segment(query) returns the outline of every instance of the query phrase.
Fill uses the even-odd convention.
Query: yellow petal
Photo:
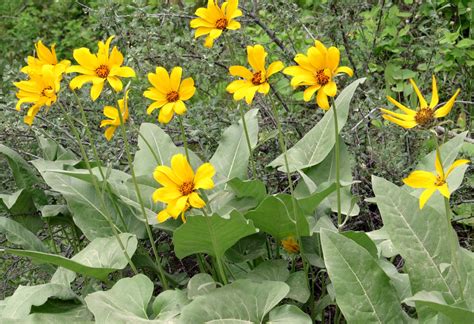
[[[193,182],[194,177],[194,173],[189,163],[186,158],[183,154],[177,154],[172,157],[171,162],[171,166],[173,171],[177,178],[184,182]]]
[[[126,66],[121,67],[117,66],[114,66],[110,71],[109,76],[114,76],[128,78],[132,77],[136,77],[135,71],[131,68]]]
[[[268,93],[270,89],[270,84],[267,82],[260,84],[260,86],[258,88],[258,92],[265,95],[268,94]]]
[[[324,45],[323,43],[318,40],[315,40],[315,45],[314,45],[318,51],[319,50],[323,55],[326,55],[327,53],[327,49]]]
[[[241,28],[241,24],[238,22],[234,20],[230,21],[226,27],[226,29],[231,30],[236,30]]]
[[[164,106],[167,102],[166,98],[165,100],[157,101],[156,101],[148,106],[147,110],[147,114],[149,115],[155,110]]]
[[[103,112],[105,116],[111,119],[115,119],[118,118],[118,112],[117,108],[110,106],[105,106]]]
[[[279,72],[284,69],[284,64],[280,61],[275,61],[270,64],[267,70],[267,78],[268,78],[272,75]]]
[[[319,85],[314,85],[309,87],[304,91],[304,95],[303,98],[305,102],[307,102],[311,100],[315,92],[320,89],[321,86]]]
[[[247,46],[247,51],[248,61],[251,66],[255,72],[262,71],[266,70],[265,69],[265,61],[267,54],[264,49],[261,45],[258,44],[254,46]]]
[[[445,116],[449,114],[455,102],[456,98],[460,92],[460,88],[459,90],[458,88],[454,95],[450,98],[448,102],[440,108],[435,111],[434,115],[436,118],[440,118]]]
[[[194,179],[194,188],[197,189],[211,189],[214,187],[214,183],[212,179],[212,178],[215,174],[215,168],[209,163],[203,163],[197,170]]]
[[[429,108],[434,109],[438,103],[439,101],[437,85],[435,76],[433,74],[432,77],[432,95],[430,104]]]
[[[416,126],[417,125],[416,121],[409,121],[401,120],[389,115],[382,115],[383,118],[402,127],[406,129],[410,129]]]
[[[121,81],[118,77],[113,76],[109,76],[108,75],[107,80],[113,89],[117,92],[118,92],[122,91],[123,87],[123,85]]]
[[[96,56],[90,53],[90,50],[86,48],[80,48],[74,50],[73,55],[74,59],[78,62],[78,64],[90,70],[94,70],[99,67],[99,64]]]
[[[203,208],[206,204],[195,191],[189,195],[189,202],[192,207],[197,208]]]
[[[259,88],[259,86],[254,86],[247,89],[245,95],[245,100],[248,105],[251,105],[253,100],[256,93]]]
[[[351,77],[353,76],[353,70],[350,68],[346,66],[341,66],[336,69],[334,73],[337,75],[341,73],[344,73]]]
[[[413,116],[408,115],[404,114],[396,113],[392,111],[382,108],[379,109],[385,114],[388,114],[398,119],[400,119],[404,121],[413,121],[415,120]]]
[[[192,20],[191,19],[190,26],[192,28],[206,27],[209,28],[215,28],[215,24],[214,24],[211,22],[202,18],[196,18]]]
[[[215,28],[206,27],[200,27],[196,29],[194,38],[197,38],[208,34]]]
[[[435,160],[435,167],[437,174],[443,178],[444,180],[444,170],[443,168],[441,159],[437,150]]]
[[[48,64],[53,64],[51,65],[57,64],[57,60],[55,55],[43,44],[41,40],[35,45],[37,51],[37,55],[40,60]],[[54,45],[51,47],[54,48]]]
[[[78,73],[86,75],[96,76],[96,74],[95,70],[91,70],[84,67],[80,65],[74,65],[66,69],[67,73]]]
[[[325,54],[323,53],[315,47],[310,47],[308,50],[308,58],[311,64],[314,68],[317,72],[318,71],[325,68],[327,63]]]
[[[170,79],[171,89],[174,91],[178,91],[180,85],[182,73],[182,68],[180,67],[174,67],[171,72]]]
[[[179,91],[179,98],[184,101],[190,99],[195,93],[196,89],[194,86],[194,81],[191,77],[183,80],[180,85]]]
[[[420,195],[419,200],[419,207],[421,210],[432,195],[436,190],[436,187],[432,187],[434,188],[431,188],[424,190],[422,194]]]
[[[110,141],[114,135],[116,128],[115,126],[111,126],[109,127],[105,130],[104,135],[106,137],[107,141]]]
[[[253,73],[245,67],[243,66],[231,66],[229,69],[230,74],[234,76],[238,76],[243,78],[246,79],[252,79],[253,77]]]
[[[185,105],[183,101],[181,100],[177,100],[179,101],[176,101],[174,106],[173,109],[176,114],[180,115],[184,114],[187,110]]]
[[[448,184],[446,183],[441,186],[437,186],[437,190],[445,197],[449,199],[450,197],[450,192],[448,186]]]
[[[308,57],[303,54],[299,53],[295,56],[294,60],[302,69],[306,70],[311,73],[313,73],[317,71],[311,63]]]
[[[421,109],[422,108],[426,108],[428,106],[426,101],[421,93],[413,79],[410,79],[410,83],[411,83],[418,97]]]
[[[160,211],[157,215],[157,219],[159,223],[163,223],[164,222],[168,219],[172,217],[166,210],[164,210]]]
[[[466,159],[462,159],[460,160],[456,160],[448,169],[445,175],[446,180],[447,179],[451,172],[456,168],[465,164],[471,163],[469,162],[471,161]]]
[[[166,95],[168,93],[172,91],[170,83],[170,80],[168,72],[162,67],[157,67],[155,73],[149,73],[148,75],[148,79],[151,84],[159,91]]]
[[[246,88],[250,87],[253,84],[247,80],[234,80],[236,81],[232,81],[226,88],[226,91],[230,93],[234,93],[240,89],[245,87]],[[241,99],[240,97],[239,101]]]
[[[411,116],[415,116],[417,112],[403,105],[391,97],[389,96],[387,96],[387,99],[398,108],[404,112],[406,114]]]
[[[332,73],[333,72],[336,70],[339,65],[340,57],[340,50],[335,47],[331,46],[328,50],[327,58],[326,56],[327,61],[326,63]]]
[[[436,181],[436,177],[433,173],[426,171],[420,170],[416,170],[411,173],[407,178],[403,179],[403,182],[407,185],[413,188],[428,188],[433,187]]]
[[[318,106],[324,110],[328,110],[330,107],[327,96],[323,90],[324,89],[319,89],[317,93],[316,101],[317,101]]]
[[[71,81],[69,85],[71,89],[79,89],[86,83],[93,82],[94,78],[95,79],[97,78],[95,76],[87,75],[79,75],[81,76],[74,77]]]
[[[333,97],[336,95],[337,91],[337,86],[335,82],[334,81],[330,81],[330,82],[323,86],[323,89],[326,95]]]
[[[165,93],[164,95],[161,91],[160,93],[156,88],[149,88],[148,90],[143,93],[144,97],[148,98],[152,100],[160,101],[164,101],[167,102],[167,98]]]
[[[222,33],[222,30],[218,29],[212,29],[209,33],[209,34],[206,38],[205,43],[205,47],[210,48],[213,46],[214,40],[218,38]]]
[[[110,55],[109,60],[109,65],[113,67],[116,66],[120,66],[123,64],[124,58],[122,54],[118,49],[116,46],[114,46]]]
[[[176,103],[172,102],[164,105],[161,109],[158,117],[158,121],[161,123],[166,124],[170,122],[173,116],[173,108],[175,104]]]
[[[101,82],[95,83],[94,83],[91,88],[90,93],[92,100],[95,101],[100,95],[103,89],[104,85],[104,81]]]
[[[169,187],[173,187],[178,188],[182,183],[179,178],[176,177],[173,171],[170,167],[166,166],[157,166],[154,171],[153,174],[154,179],[163,186]]]
[[[154,200],[167,203],[175,200],[183,196],[181,192],[177,188],[173,186],[174,187],[164,187],[157,189],[154,193]]]

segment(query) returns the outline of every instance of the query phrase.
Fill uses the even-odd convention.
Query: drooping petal
[[[403,179],[403,182],[407,185],[413,188],[430,188],[434,186],[436,181],[436,177],[433,173],[426,171],[420,170],[416,170],[411,173],[407,178]]]
[[[200,27],[195,30],[195,34],[194,38],[197,38],[208,34],[215,28],[207,27]]]
[[[436,190],[436,187],[431,187],[433,188],[429,188],[423,191],[419,198],[419,208],[422,209],[423,209],[424,206],[429,199]]]
[[[158,115],[158,120],[159,122],[164,124],[169,123],[173,116],[173,108],[175,104],[174,102],[172,102],[165,104],[160,110],[159,117]]]
[[[267,73],[266,72],[267,79],[272,75],[281,71],[282,69],[283,71],[284,66],[283,62],[279,61],[274,61],[276,62],[273,62],[268,66]]]
[[[155,110],[164,106],[167,102],[166,98],[165,100],[157,101],[154,102],[148,106],[147,110],[147,114],[149,115]]]
[[[448,186],[448,184],[446,183],[442,184],[444,185],[438,186],[437,185],[437,190],[445,197],[449,199],[450,197],[450,192]]]
[[[428,107],[427,103],[420,91],[418,87],[413,79],[410,79],[410,83],[411,83],[418,97],[420,105],[421,108],[425,108]]]
[[[109,141],[110,141],[114,135],[115,132],[117,127],[115,126],[111,126],[109,127],[105,130],[104,135],[108,142]]]
[[[157,215],[157,219],[159,223],[163,223],[164,222],[170,218],[172,217],[167,211],[165,208],[164,210],[160,211]]]
[[[382,116],[384,119],[394,123],[406,129],[410,129],[416,126],[417,126],[417,122],[413,120],[414,121],[409,121],[401,120],[389,115],[382,115]]]
[[[193,182],[194,176],[194,172],[191,167],[185,156],[182,154],[177,154],[172,157],[171,162],[171,166],[174,173],[182,182]]]
[[[335,82],[333,81],[329,81],[325,86],[324,84],[323,89],[326,95],[333,97],[336,95],[337,91],[337,86]]]
[[[429,108],[434,109],[438,103],[439,101],[437,85],[435,76],[433,74],[432,77],[432,95],[430,104]]]
[[[316,101],[317,101],[318,106],[324,110],[328,110],[330,107],[329,103],[328,98],[323,89],[319,89],[317,93]]]
[[[123,87],[123,84],[121,80],[117,77],[113,76],[109,76],[108,78],[107,76],[107,80],[113,89],[117,92],[118,92],[122,91]]]
[[[194,188],[197,189],[211,189],[214,187],[214,183],[212,179],[212,178],[215,174],[215,168],[209,163],[204,163],[198,168],[194,177]]]
[[[104,85],[104,81],[102,78],[102,82],[93,83],[92,88],[91,86],[90,94],[93,101],[95,101],[100,95],[103,89]]]
[[[255,95],[259,88],[259,86],[254,86],[249,88],[248,88],[245,95],[245,100],[248,105],[251,105]]]
[[[177,100],[179,101],[176,101],[173,109],[176,114],[180,115],[184,114],[187,110],[185,105],[183,101],[181,100]]]
[[[341,73],[344,73],[351,77],[353,76],[353,70],[349,67],[345,66],[341,66],[337,68],[334,73],[337,75]]]
[[[180,67],[174,67],[171,72],[170,77],[170,81],[171,89],[174,91],[178,91],[181,81],[182,72],[182,68]]]
[[[434,115],[436,118],[440,118],[445,116],[449,114],[455,102],[456,98],[460,92],[460,88],[459,90],[458,88],[454,95],[450,98],[448,102],[440,108],[435,111],[434,114]]]
[[[69,84],[71,89],[79,89],[86,83],[93,82],[96,78],[95,76],[85,75],[81,75],[73,78]]]
[[[179,94],[179,98],[182,100],[189,100],[195,93],[196,89],[194,85],[194,80],[190,77],[185,79],[181,82],[181,84],[178,92]]]
[[[246,79],[251,79],[253,78],[253,74],[250,70],[243,66],[231,66],[229,69],[230,74],[234,76],[238,76],[243,78]]]
[[[230,93],[234,93],[240,89],[244,87],[247,88],[251,86],[253,84],[247,80],[234,80],[236,81],[232,81],[226,88],[226,91]],[[241,99],[240,97],[239,101]]]
[[[192,207],[197,208],[203,208],[206,204],[196,192],[194,192],[189,195],[189,202]]]
[[[451,172],[456,168],[465,164],[471,163],[469,162],[471,161],[466,159],[462,159],[460,160],[456,160],[448,169],[445,175],[446,180],[447,179]]]
[[[265,95],[268,94],[268,93],[270,89],[270,84],[267,82],[263,83],[258,86],[258,92]]]
[[[309,87],[304,91],[304,93],[303,98],[305,102],[307,102],[311,100],[315,92],[320,89],[321,86],[319,85],[314,85]]]
[[[111,119],[115,119],[118,118],[118,112],[117,108],[110,106],[105,106],[103,112],[105,116]]]
[[[206,38],[205,43],[205,47],[210,48],[213,46],[214,40],[218,38],[222,33],[222,30],[218,29],[212,29],[209,34]]]
[[[391,97],[389,96],[387,96],[387,99],[398,108],[404,112],[404,113],[408,115],[415,116],[417,112],[403,105]]]

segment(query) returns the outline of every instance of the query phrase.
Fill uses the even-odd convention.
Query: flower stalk
[[[335,132],[335,155],[336,171],[335,169],[336,175],[336,183],[337,205],[337,214],[338,230],[341,230],[342,226],[341,200],[341,196],[340,173],[340,145],[338,125],[338,119],[336,107],[336,103],[333,97],[331,97],[333,106],[333,113]]]
[[[239,102],[238,106],[238,110],[239,109],[242,121],[242,123],[245,135],[248,148],[249,152],[249,160],[251,165],[253,178],[257,178],[256,163],[252,156],[253,151],[252,150],[250,139],[244,112],[242,107]]]

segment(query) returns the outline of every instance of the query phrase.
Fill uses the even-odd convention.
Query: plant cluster
[[[283,60],[268,61],[268,47],[251,41],[246,44],[246,61],[234,46],[232,36],[252,13],[241,10],[238,0],[211,1],[196,10],[190,24],[196,38],[205,36],[203,52],[212,50],[218,43],[229,58],[229,84],[217,90],[234,99],[240,116],[225,131],[210,159],[189,144],[190,124],[185,119],[193,108],[193,98],[199,91],[200,74],[192,75],[181,67],[156,66],[147,73],[148,89],[137,88],[134,81],[143,77],[132,68],[112,36],[98,43],[96,52],[84,46],[73,50],[71,61],[58,59],[55,46],[38,41],[22,72],[26,80],[15,82],[18,111],[28,106],[23,122],[33,128],[37,118],[62,117],[79,152],[65,148],[43,131],[39,144],[44,155],[28,162],[8,146],[0,145],[0,151],[7,159],[19,190],[0,196],[0,200],[12,217],[0,217],[0,229],[15,247],[1,247],[0,253],[32,259],[53,274],[45,284],[18,287],[14,293],[0,302],[1,322],[193,323],[300,323],[325,322],[328,308],[331,322],[368,323],[396,323],[427,322],[468,323],[474,321],[474,254],[461,246],[452,225],[451,194],[461,187],[470,160],[457,158],[468,133],[462,131],[449,140],[450,114],[462,89],[458,89],[449,97],[440,91],[433,71],[429,104],[413,79],[408,78],[417,100],[406,103],[387,95],[391,108],[380,108],[383,119],[411,132],[431,136],[435,146],[402,181],[401,187],[381,177],[371,176],[374,197],[365,197],[365,202],[379,208],[384,227],[370,232],[348,230],[347,223],[360,212],[359,201],[353,194],[352,156],[340,135],[349,118],[357,90],[367,80],[363,76],[342,87],[344,79],[354,77],[354,69],[341,64],[341,51],[335,46],[326,47],[319,39],[293,57],[294,64],[285,67]],[[266,102],[280,151],[266,167],[265,172],[284,174],[286,187],[271,193],[256,163],[260,142],[258,117],[264,112],[255,103]],[[322,110],[324,116],[292,145],[281,121],[286,106],[296,89],[304,89],[300,100]],[[109,147],[122,146],[127,168],[116,167],[103,160],[93,128],[100,127]],[[172,239],[174,257],[197,266],[191,274],[172,272],[157,235],[166,232]],[[63,255],[54,238],[53,227],[61,228],[71,252]],[[95,126],[97,112],[86,109],[90,101],[104,103],[101,123]],[[135,114],[142,110],[159,122],[133,124]],[[178,146],[167,131],[169,124],[176,124],[181,140]],[[38,226],[49,229],[46,238],[35,236]],[[35,219],[13,217],[35,212]],[[436,132],[442,125],[445,135]]]

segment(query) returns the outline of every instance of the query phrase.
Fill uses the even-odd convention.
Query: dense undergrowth
[[[423,229],[416,219],[431,216],[425,209],[418,212],[410,196],[396,187],[414,169],[434,170],[434,153],[440,140],[442,154],[457,152],[450,159],[472,159],[474,152],[471,130],[473,74],[472,10],[467,1],[440,1],[435,4],[420,1],[368,2],[298,1],[240,1],[242,27],[219,37],[212,48],[204,47],[202,38],[194,39],[190,23],[197,8],[206,6],[207,1],[139,1],[120,3],[109,1],[8,1],[0,4],[2,40],[0,66],[2,81],[0,92],[0,143],[19,153],[18,157],[2,146],[6,159],[0,159],[2,194],[8,195],[26,187],[35,198],[21,201],[17,211],[3,201],[0,216],[21,223],[44,243],[40,249],[70,258],[93,245],[108,245],[113,253],[120,254],[115,241],[98,242],[91,226],[82,226],[74,214],[79,212],[48,172],[52,167],[76,174],[68,185],[81,186],[87,165],[61,165],[58,160],[81,160],[81,149],[64,114],[56,107],[38,115],[30,128],[16,110],[14,82],[25,79],[19,72],[38,39],[48,45],[56,42],[57,57],[74,61],[72,52],[83,46],[95,52],[98,41],[116,35],[112,43],[125,55],[125,65],[134,69],[137,78],[122,80],[129,91],[130,113],[125,142],[119,126],[110,143],[99,126],[104,105],[116,106],[116,98],[107,90],[95,101],[90,100],[88,85],[77,90],[90,128],[84,127],[76,98],[67,85],[74,76],[64,76],[59,102],[72,112],[86,151],[93,163],[101,160],[115,190],[123,190],[133,214],[140,216],[140,205],[131,185],[124,189],[118,181],[132,174],[125,144],[130,147],[140,184],[158,187],[147,172],[157,166],[145,138],[162,139],[157,147],[166,147],[167,160],[161,160],[165,166],[187,143],[195,171],[201,162],[214,161],[232,152],[232,136],[243,135],[240,108],[246,110],[252,143],[252,156],[239,156],[246,172],[226,185],[220,177],[215,184],[239,199],[213,211],[235,222],[221,239],[235,244],[212,251],[191,249],[196,242],[175,243],[193,236],[184,227],[176,234],[179,222],[153,223],[153,243],[149,242],[141,222],[129,221],[140,241],[133,262],[148,278],[134,275],[133,268],[117,256],[107,267],[116,270],[89,276],[84,271],[70,280],[73,292],[83,296],[96,292],[94,303],[105,308],[104,299],[117,297],[137,286],[136,298],[144,298],[149,318],[164,319],[180,315],[180,310],[166,308],[172,300],[183,307],[228,281],[235,281],[224,288],[234,295],[265,294],[281,297],[269,320],[307,320],[294,306],[309,314],[313,321],[359,320],[348,315],[350,300],[342,294],[338,260],[322,258],[322,252],[334,254],[340,248],[350,254],[360,254],[366,268],[390,281],[379,282],[389,301],[404,301],[404,310],[390,308],[389,314],[447,320],[444,313],[416,294],[430,289],[410,270],[417,254],[396,253],[405,246],[386,232],[396,227],[389,207],[380,202],[392,197],[415,207],[413,219],[423,234]],[[267,64],[279,60],[287,67],[295,64],[293,57],[306,51],[317,40],[341,50],[341,64],[353,68],[354,77],[337,77],[338,95],[347,85],[355,93],[347,104],[347,120],[341,133],[341,179],[344,184],[342,214],[351,214],[342,227],[346,237],[320,228],[337,229],[331,223],[338,224],[336,198],[328,182],[335,182],[333,138],[328,152],[319,161],[287,178],[278,130],[279,120],[289,149],[328,115],[312,101],[304,102],[302,89],[290,87],[290,76],[279,72],[270,78],[271,95],[257,95],[251,106],[235,101],[225,88],[236,78],[229,74],[230,65],[248,65],[246,47],[260,43],[268,53]],[[145,76],[160,65],[169,71],[177,65],[183,68],[183,78],[193,77],[196,89],[184,118],[185,142],[177,118],[165,125],[157,122],[157,112],[147,116],[146,109],[151,102],[142,96],[151,85]],[[432,75],[436,74],[441,103],[461,88],[455,107],[442,124],[436,126],[436,141],[430,132],[407,130],[382,119],[379,108],[396,109],[386,98],[387,94],[410,107],[417,107],[418,99],[408,79],[415,79],[425,97],[430,92]],[[31,255],[0,253],[0,299],[11,296],[19,285],[49,285],[54,268]],[[468,167],[462,183],[458,180],[450,199],[453,225],[463,251],[472,250],[473,200],[473,174]],[[299,228],[276,233],[261,219],[265,213],[274,216],[283,208],[295,208],[289,195],[302,199],[311,196],[319,202],[302,206],[305,215],[313,215],[306,231]],[[104,316],[87,302],[88,310],[75,300],[70,305],[60,300],[73,300],[69,291],[53,291],[48,302],[33,304],[32,313],[48,313],[52,307],[62,308],[74,318],[89,319],[92,312],[97,320],[104,322]],[[437,268],[454,292],[448,291],[455,303],[438,286],[443,302],[455,308],[473,307],[467,295],[457,298],[455,274],[459,267],[452,251],[442,250]],[[33,250],[6,230],[0,228],[0,248]],[[154,244],[172,287],[189,289],[164,294],[162,273],[154,263]],[[431,223],[427,244],[437,245],[430,235],[446,235],[450,227],[438,220]],[[40,159],[54,162],[11,168],[11,156],[28,161]],[[217,308],[226,301],[226,291],[210,294],[206,303]],[[280,249],[280,241],[285,239],[293,233],[297,250]],[[442,220],[445,207],[436,200],[431,207]],[[91,130],[100,159],[95,159],[87,129]],[[198,217],[189,216],[186,224],[201,229]],[[190,305],[181,318],[189,321],[195,310]],[[325,191],[331,198],[320,201],[312,196]],[[148,208],[155,214],[164,207],[151,204]],[[125,242],[136,240],[132,234],[123,233]],[[63,267],[54,276],[71,276]],[[242,181],[248,176],[262,182]],[[258,227],[261,234],[247,236]],[[261,278],[281,283],[273,286]],[[220,259],[227,259],[227,265],[219,265]],[[249,279],[259,282],[252,288]],[[252,160],[257,172],[252,173]]]

